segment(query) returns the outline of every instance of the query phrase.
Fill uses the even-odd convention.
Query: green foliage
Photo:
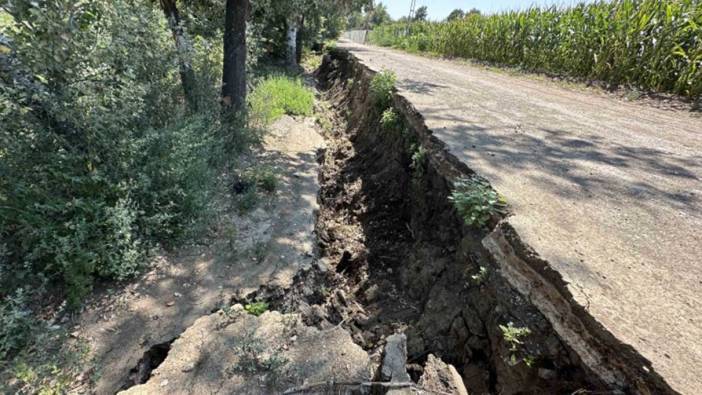
[[[18,288],[15,293],[4,298],[0,303],[0,360],[5,360],[14,353],[24,347],[30,339],[31,335],[34,330],[37,323],[31,314],[27,307],[28,299],[28,295],[22,288]]]
[[[489,184],[486,180],[476,176],[468,178],[462,178],[454,183],[454,188],[449,198],[466,224],[481,228],[485,226],[492,216],[504,213],[506,205],[504,198],[497,193]]]
[[[259,197],[257,193],[257,188],[254,184],[244,190],[244,192],[237,197],[236,201],[236,205],[239,212],[243,214],[252,210],[258,205]]]
[[[261,166],[256,168],[254,175],[254,179],[258,187],[259,187],[266,192],[271,193],[275,191],[277,187],[278,183],[277,176],[273,168],[266,166]]]
[[[249,101],[251,108],[251,117],[254,122],[261,125],[268,125],[280,118],[283,114],[308,116],[313,114],[314,95],[311,90],[303,85],[302,81],[298,78],[293,78],[282,75],[274,75],[266,78],[259,82],[249,96]]]
[[[471,276],[471,279],[478,285],[480,285],[484,283],[487,279],[489,275],[489,272],[487,268],[481,265],[477,274]]]
[[[396,76],[393,71],[384,70],[383,71],[376,73],[373,77],[370,84],[370,89],[371,97],[375,105],[379,110],[383,111],[389,107],[392,100],[392,96],[396,81]]]
[[[523,345],[523,338],[531,334],[531,330],[526,327],[515,327],[513,323],[509,322],[507,326],[499,325],[500,330],[502,331],[503,339],[508,343],[510,347],[510,351],[518,351],[519,346]]]
[[[90,289],[95,277],[120,280],[131,276],[145,263],[147,250],[156,243],[170,244],[185,236],[195,223],[205,218],[216,179],[215,167],[221,165],[223,136],[232,136],[232,126],[220,123],[215,105],[204,106],[209,112],[186,115],[172,38],[161,12],[145,3],[120,0],[109,2],[90,0],[77,3],[62,1],[49,2],[15,1],[7,8],[16,23],[6,30],[14,48],[11,57],[0,54],[0,62],[12,62],[12,76],[0,75],[0,198],[0,243],[3,247],[0,292],[9,292],[20,283],[60,285],[72,306],[76,306]],[[196,45],[194,66],[202,75],[201,92],[217,91],[218,81],[214,61],[205,54],[211,48],[203,43]],[[216,94],[210,94],[202,100],[213,104]]]
[[[410,167],[413,171],[414,176],[418,178],[423,176],[426,164],[427,158],[426,156],[427,154],[426,150],[421,146],[420,146],[413,150]]]
[[[387,24],[374,29],[369,36],[370,41],[378,45],[391,46],[411,51],[436,53],[447,56],[468,58],[500,64],[522,67],[526,69],[632,86],[650,90],[671,92],[696,97],[702,93],[702,2],[695,0],[618,0],[583,3],[567,9],[555,6],[487,15],[468,13],[465,18],[439,23],[428,22]]]
[[[398,113],[392,108],[388,108],[381,114],[381,118],[380,122],[383,129],[388,130],[393,130],[397,129],[400,124],[400,119]]]
[[[100,371],[90,366],[95,362],[89,359],[89,345],[82,339],[68,339],[69,335],[64,329],[49,330],[41,328],[35,330],[38,334],[33,347],[23,351],[12,359],[6,361],[0,374],[0,393],[7,394],[37,394],[56,395],[69,393],[71,388],[75,383],[75,377],[81,372],[91,372],[85,378],[91,381],[95,380]]]
[[[265,302],[261,301],[257,301],[259,302],[255,302],[248,304],[245,305],[244,308],[248,313],[257,316],[259,316],[268,310],[269,306],[269,304]]]

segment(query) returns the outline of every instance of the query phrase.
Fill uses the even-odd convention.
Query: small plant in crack
[[[531,334],[531,330],[527,327],[516,327],[511,321],[506,325],[499,325],[504,340],[509,345],[510,357],[510,362],[515,366],[519,361],[517,355],[524,344],[524,338]],[[528,355],[521,359],[529,367],[533,366],[535,362],[535,358]]]
[[[279,350],[276,350],[265,357],[266,351],[263,341],[257,338],[254,333],[247,333],[238,341],[234,348],[234,352],[238,359],[237,364],[228,369],[229,374],[238,373],[251,374],[259,372],[268,372],[273,373],[267,376],[274,381],[279,376],[280,371],[289,361],[281,355]]]
[[[269,310],[269,304],[263,301],[256,301],[258,302],[253,302],[245,305],[244,308],[245,311],[255,316],[259,316],[265,312]]]
[[[411,158],[411,162],[410,166],[413,172],[413,175],[418,178],[421,178],[424,174],[427,158],[426,154],[426,150],[420,146],[419,147],[413,146],[413,152]]]
[[[384,110],[389,107],[392,99],[392,94],[396,80],[396,76],[392,71],[384,70],[383,71],[376,73],[373,77],[370,84],[370,91],[373,102],[377,109]]]
[[[383,129],[387,131],[398,130],[401,126],[401,122],[398,113],[392,108],[388,108],[382,113],[380,122]]]
[[[454,188],[449,198],[466,224],[479,228],[483,228],[494,215],[504,214],[506,210],[506,202],[503,196],[493,189],[486,180],[477,176],[473,176],[469,178],[461,178],[454,183]]]
[[[489,273],[488,269],[481,265],[477,274],[471,276],[471,278],[475,284],[479,285],[484,284],[487,280]]]

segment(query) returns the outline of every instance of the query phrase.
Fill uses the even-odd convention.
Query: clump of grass
[[[504,198],[490,186],[487,181],[477,176],[467,178],[462,178],[454,183],[454,188],[449,198],[466,224],[476,227],[481,228],[487,224],[491,217],[500,214],[504,214],[506,207],[506,202]]]
[[[250,185],[244,192],[238,196],[236,200],[236,204],[237,208],[240,213],[245,213],[250,211],[256,207],[258,203],[259,199],[257,192],[257,189],[255,185]]]
[[[259,82],[249,96],[249,103],[251,107],[250,115],[253,121],[264,126],[270,124],[278,119],[285,114],[309,116],[313,114],[314,96],[312,92],[309,88],[305,87],[300,79],[282,75],[275,75],[266,78]]]
[[[426,157],[426,151],[423,147],[419,146],[414,149],[412,154],[410,166],[412,170],[415,177],[421,177],[423,176],[427,158]]]
[[[251,314],[255,316],[259,316],[261,315],[269,309],[269,304],[265,302],[261,301],[257,301],[259,302],[252,302],[254,303],[247,304],[244,306],[244,310]]]
[[[383,71],[376,73],[371,80],[370,87],[370,91],[373,102],[378,109],[383,111],[389,107],[391,103],[393,90],[396,82],[396,76],[394,72],[387,70],[383,70]]]
[[[524,10],[482,15],[474,14],[448,22],[397,23],[378,26],[368,36],[373,44],[396,47],[413,52],[427,52],[453,57],[460,57],[585,79],[593,79],[616,85],[625,85],[657,91],[666,91],[698,98],[702,92],[702,2],[689,0],[618,0],[582,3],[571,7],[552,6],[545,8],[534,7]]]

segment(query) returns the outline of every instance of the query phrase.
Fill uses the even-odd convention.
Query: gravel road
[[[644,102],[628,102],[609,94],[544,79],[487,69],[458,62],[415,56],[397,51],[341,41],[339,47],[349,50],[373,70],[389,69],[397,73],[399,90],[425,118],[428,128],[447,145],[450,152],[492,183],[507,199],[514,213],[508,220],[525,242],[562,274],[577,302],[585,306],[595,319],[620,340],[634,347],[674,389],[683,393],[697,394],[702,388],[702,190],[702,118],[699,113],[658,108]]]

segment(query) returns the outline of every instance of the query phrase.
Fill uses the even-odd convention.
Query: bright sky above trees
[[[429,20],[443,20],[453,9],[460,8],[467,11],[473,8],[477,8],[483,13],[491,13],[513,9],[522,9],[527,8],[531,5],[547,6],[555,4],[562,5],[571,5],[580,2],[576,0],[417,0],[417,7],[424,6],[428,6]],[[376,2],[381,2],[386,5],[391,16],[395,19],[408,15],[411,0],[386,0],[380,1],[376,0]]]

